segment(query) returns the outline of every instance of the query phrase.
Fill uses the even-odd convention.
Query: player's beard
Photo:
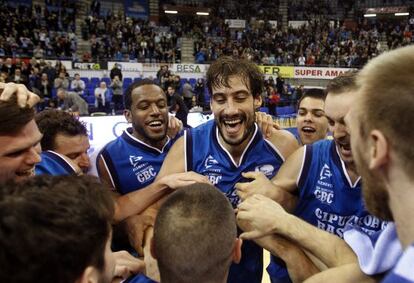
[[[246,114],[243,113],[238,115],[233,115],[234,117],[238,117],[241,119],[242,127],[244,127],[244,131],[240,138],[236,140],[231,140],[229,137],[228,139],[225,133],[224,134],[225,129],[222,129],[226,127],[223,122],[224,118],[223,115],[219,117],[216,118],[216,124],[219,131],[220,135],[224,142],[232,146],[238,146],[240,145],[249,138],[254,131],[255,128],[254,123],[255,119],[255,115],[253,111],[253,116],[249,119]]]
[[[147,143],[151,144],[153,142],[157,142],[162,141],[165,137],[166,139],[167,131],[167,127],[165,127],[165,129],[162,134],[156,135],[152,135],[147,132],[145,128],[147,126],[143,125],[139,125],[133,124],[134,130],[140,134],[144,139]]]
[[[367,210],[372,214],[383,220],[393,221],[393,217],[389,205],[389,194],[384,184],[379,176],[375,176],[372,170],[369,169],[367,163],[363,160],[361,152],[358,150],[353,151],[353,155],[357,168],[358,173],[362,176],[362,180],[363,184],[362,189],[363,195]]]

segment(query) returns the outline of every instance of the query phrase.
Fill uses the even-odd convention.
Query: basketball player
[[[55,282],[70,283],[81,282],[100,283],[113,282],[118,277],[126,279],[130,274],[143,270],[143,263],[137,260],[134,265],[127,263],[131,258],[123,256],[117,258],[110,248],[111,232],[111,223],[113,211],[113,203],[108,192],[101,189],[101,185],[94,178],[83,176],[60,177],[38,176],[16,185],[11,184],[3,185],[0,195],[0,231],[1,239],[0,244],[3,256],[0,256],[0,263],[2,267],[0,274],[0,282],[14,282],[27,283],[35,281],[49,283]]]
[[[154,227],[154,236],[151,251],[153,255],[157,260],[161,276],[161,283],[175,282],[186,283],[226,282],[231,261],[237,263],[241,256],[241,240],[237,238],[237,229],[234,212],[230,203],[222,193],[211,185],[200,183],[181,188],[172,193],[161,207],[158,213]]]
[[[362,70],[358,79],[360,87],[359,94],[356,100],[355,106],[345,119],[352,134],[351,144],[357,167],[364,180],[364,197],[368,210],[373,214],[385,220],[394,221],[399,239],[404,251],[393,270],[387,274],[382,282],[389,283],[403,283],[414,282],[413,270],[414,262],[414,211],[411,206],[414,200],[413,179],[412,174],[414,167],[413,144],[414,132],[410,130],[413,121],[414,99],[414,82],[412,78],[414,71],[414,47],[410,46],[382,54],[371,61]],[[386,257],[380,260],[386,261]]]
[[[368,213],[363,204],[361,192],[360,178],[355,166],[350,145],[350,136],[343,121],[345,116],[355,101],[357,90],[355,82],[356,73],[347,73],[332,80],[327,88],[327,95],[325,103],[325,113],[334,139],[333,141],[325,140],[301,148],[292,155],[283,166],[274,180],[274,184],[269,184],[265,177],[253,172],[244,175],[257,180],[247,184],[238,184],[237,189],[242,200],[256,193],[263,194],[282,204],[287,211],[293,212],[296,216],[321,229],[341,237],[346,224],[357,224],[368,233],[373,233],[384,228],[385,224],[377,218]],[[271,275],[272,280],[288,280],[288,275],[279,259],[273,258],[268,270]],[[298,200],[286,192],[299,194]],[[323,253],[325,247],[322,242],[319,247]],[[304,241],[301,245],[309,248],[308,243]],[[304,235],[309,232],[303,227]],[[281,251],[280,256],[285,255]]]
[[[245,171],[257,170],[263,172],[270,178],[274,176],[283,162],[298,146],[296,141],[292,135],[285,131],[273,131],[270,139],[265,139],[255,123],[255,109],[261,105],[262,75],[256,65],[246,60],[237,60],[227,57],[221,57],[212,64],[207,73],[208,86],[212,96],[211,106],[215,119],[187,132],[173,146],[167,156],[160,171],[158,179],[171,174],[194,171],[207,177],[213,184],[225,194],[234,207],[238,204],[239,199],[233,186],[238,182],[244,180],[241,173]],[[262,276],[262,249],[253,243],[245,242],[243,246],[242,256],[240,264],[231,266],[229,275],[228,282],[261,282]]]
[[[74,116],[66,112],[59,110],[49,109],[36,114],[35,119],[40,131],[43,135],[41,142],[42,150],[42,161],[36,165],[36,174],[64,175],[71,174],[76,174],[80,173],[78,167],[84,173],[88,172],[90,165],[90,160],[87,152],[90,146],[86,127]],[[68,163],[67,159],[71,160]]]
[[[98,156],[98,171],[100,178],[112,188],[116,196],[115,221],[121,221],[130,216],[136,215],[165,194],[168,189],[191,184],[196,181],[203,182],[204,178],[193,173],[177,174],[154,181],[160,169],[165,157],[175,140],[170,138],[167,134],[169,120],[166,96],[162,89],[151,80],[145,79],[129,86],[125,94],[125,109],[124,113],[127,120],[132,126],[124,131],[122,135],[105,146]]]
[[[2,91],[0,103],[0,183],[10,180],[18,181],[34,175],[34,165],[40,161],[40,141],[42,136],[38,129],[34,119],[35,114],[32,107],[39,99],[36,95],[27,91],[25,86],[13,84],[1,84]]]
[[[320,89],[313,88],[305,91],[304,95],[301,98],[298,103],[297,120],[297,127],[300,143],[304,145],[313,143],[319,140],[325,139],[328,131],[328,122],[324,112],[324,107],[326,94],[324,90]]]

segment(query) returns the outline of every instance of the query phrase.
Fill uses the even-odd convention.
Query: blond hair
[[[360,88],[363,109],[361,120],[365,122],[361,126],[366,134],[374,129],[378,129],[384,134],[394,150],[405,165],[404,169],[410,176],[414,169],[414,131],[412,126],[414,122],[414,46],[409,46],[385,53],[377,57],[368,63],[359,74],[357,80],[357,84]]]

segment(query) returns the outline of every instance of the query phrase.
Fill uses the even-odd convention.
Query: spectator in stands
[[[194,89],[196,97],[196,105],[202,107],[204,111],[205,109],[205,88],[204,81],[202,78],[198,78],[195,86]]]
[[[42,72],[47,74],[47,77],[50,82],[54,82],[55,78],[56,78],[56,74],[58,73],[54,67],[53,68],[50,61],[46,62],[46,66],[43,67]]]
[[[10,58],[6,58],[6,60],[2,67],[2,70],[0,71],[7,73],[8,76],[11,76],[14,72],[14,67],[12,63],[12,59]]]
[[[39,97],[40,95],[42,101],[39,106],[42,108],[40,109],[42,109],[48,105],[50,99],[51,101],[52,97],[52,86],[48,78],[48,77],[47,73],[42,73],[41,78],[35,86],[35,88],[39,90]]]
[[[118,76],[121,81],[122,81],[123,77],[121,67],[118,63],[115,63],[113,67],[110,72],[110,77],[112,81],[116,75],[117,76]]]
[[[114,109],[115,111],[124,109],[123,104],[123,83],[117,75],[115,75],[110,85],[110,87],[112,90],[112,101],[114,104]]]
[[[173,85],[170,85],[167,89],[168,105],[170,106],[169,111],[173,113],[175,113],[175,117],[182,121],[184,127],[188,127],[187,121],[188,109],[180,95],[176,92],[176,90]]]
[[[276,108],[280,101],[280,96],[276,90],[273,86],[269,85],[267,89],[268,102],[269,114],[276,117],[277,116],[277,112]]]
[[[80,97],[77,93],[73,92],[69,92],[63,89],[58,89],[57,92],[57,96],[61,103],[62,101],[61,109],[67,111],[71,112],[77,115],[88,115],[89,113],[88,109],[88,105],[85,100]]]
[[[78,95],[83,96],[85,88],[85,82],[79,78],[81,77],[80,76],[77,72],[74,76],[74,79],[71,84],[71,89],[78,94]]]
[[[17,68],[16,67],[14,74],[8,77],[8,81],[11,82],[22,84],[24,84],[26,87],[28,84],[28,80],[26,76],[27,75],[22,74],[21,69]]]
[[[66,90],[68,90],[69,86],[69,81],[67,77],[66,78],[66,73],[62,70],[57,74],[59,74],[57,78],[55,78],[54,83],[54,88],[57,89],[62,88]]]
[[[110,96],[110,91],[107,87],[105,82],[101,80],[99,87],[95,88],[94,94],[95,96],[95,107],[99,112],[103,112],[107,113],[108,112],[108,108],[111,101]]]
[[[160,69],[157,73],[157,78],[160,84],[160,85],[164,90],[167,89],[166,83],[171,75],[171,71],[168,69],[168,65],[162,65]]]
[[[193,106],[193,102],[194,92],[192,87],[188,79],[186,79],[184,85],[183,83],[182,91],[182,95],[184,99],[184,103],[186,104],[187,108],[187,109],[191,109]]]

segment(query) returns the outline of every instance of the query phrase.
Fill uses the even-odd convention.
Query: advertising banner
[[[119,68],[123,71],[138,72],[142,72],[143,70],[143,64],[141,63],[135,63],[123,62],[119,62],[109,61],[108,64],[108,70],[110,70],[117,64]]]
[[[206,73],[208,69],[209,65],[205,64],[173,64],[172,70],[173,72],[182,73]]]
[[[225,23],[228,24],[229,28],[244,29],[246,26],[246,22],[245,20],[235,19],[225,19]]]
[[[85,62],[87,63],[81,62],[72,62],[72,69],[87,70],[107,70],[108,65],[106,61],[102,61],[98,62]]]
[[[289,78],[293,78],[294,76],[294,67],[292,66],[261,66],[263,65],[259,66],[259,67],[264,74],[267,75],[278,77]]]
[[[149,16],[149,8],[148,1],[146,0],[124,0],[124,4],[125,14],[128,17],[147,20]]]
[[[356,69],[346,68],[333,68],[311,67],[294,67],[294,78],[305,79],[332,79],[338,76],[339,75],[349,71],[355,70]]]

